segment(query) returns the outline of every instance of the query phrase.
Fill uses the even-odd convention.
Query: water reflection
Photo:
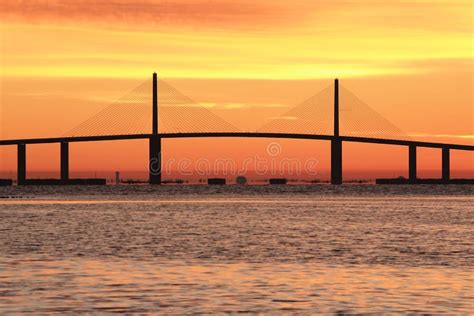
[[[457,270],[437,268],[409,268],[378,266],[348,266],[313,264],[265,264],[249,263],[217,264],[204,261],[187,262],[175,261],[96,260],[82,259],[52,261],[41,258],[2,260],[0,275],[0,307],[3,312],[20,313],[33,312],[37,313],[60,312],[142,312],[161,311],[165,313],[181,313],[293,312],[330,313],[341,312],[384,313],[397,312],[435,312],[469,313],[472,301],[473,285],[472,275],[468,269]]]
[[[448,196],[431,195],[428,186],[423,194],[406,194],[400,189],[373,189],[369,194],[360,188],[349,188],[345,195],[338,189],[322,189],[324,194],[305,188],[263,188],[260,195],[241,189],[234,191],[228,188],[186,188],[171,195],[177,188],[166,188],[153,191],[147,186],[125,194],[121,188],[79,189],[73,194],[70,188],[8,188],[6,193],[24,198],[0,200],[0,313],[32,313],[162,312],[166,314],[259,312],[264,313],[382,313],[415,312],[468,314],[472,311],[473,292],[474,232],[474,199],[466,187],[450,188]]]

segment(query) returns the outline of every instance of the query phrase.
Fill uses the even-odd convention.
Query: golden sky
[[[471,143],[473,136],[473,5],[471,0],[397,0],[387,1],[365,0],[240,0],[143,0],[139,1],[3,0],[0,4],[0,109],[2,138],[58,135],[86,118],[156,72],[163,78],[167,78],[179,89],[199,102],[212,105],[219,114],[236,123],[250,128],[295,104],[330,84],[333,78],[338,77],[345,86],[407,133],[415,138],[461,143]],[[472,169],[472,159],[467,159],[459,168]],[[10,166],[9,159],[4,159],[4,164]]]
[[[472,66],[472,1],[429,0],[397,1],[352,0],[321,1],[317,0],[277,1],[251,0],[236,1],[230,0],[210,1],[206,0],[138,1],[19,1],[3,0],[0,5],[3,33],[3,76],[142,77],[149,74],[151,69],[158,69],[161,76],[194,78],[287,79],[308,79],[361,76],[406,74],[434,71],[440,68]]]

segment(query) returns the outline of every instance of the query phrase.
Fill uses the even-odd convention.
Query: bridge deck
[[[227,137],[270,138],[291,139],[326,140],[331,140],[337,137],[329,135],[294,134],[290,133],[268,133],[246,132],[211,132],[209,133],[171,133],[159,134],[159,137],[171,139],[174,138],[204,138]],[[15,139],[7,140],[0,140],[0,146],[23,144],[42,144],[68,142],[84,142],[101,141],[124,140],[147,139],[155,135],[151,134],[136,134],[132,135],[115,135],[93,136],[66,137],[48,138]],[[455,144],[402,140],[373,138],[366,137],[340,136],[337,138],[346,142],[352,142],[408,146],[413,145],[418,147],[441,148],[446,148],[458,150],[463,150],[474,151],[474,145]]]

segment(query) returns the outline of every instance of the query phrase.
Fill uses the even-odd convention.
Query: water
[[[322,186],[275,186],[242,187],[172,186],[159,188],[146,186],[95,187],[22,187],[0,188],[0,312],[4,313],[151,312],[170,314],[197,313],[231,313],[252,312],[272,314],[357,313],[472,313],[474,301],[474,207],[473,188],[469,186],[386,186],[358,185],[338,187]]]

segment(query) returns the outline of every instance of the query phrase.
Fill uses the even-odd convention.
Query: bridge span
[[[404,146],[408,148],[408,155],[409,183],[417,183],[417,148],[441,148],[442,162],[442,181],[448,184],[450,180],[450,150],[474,151],[474,146],[470,145],[444,143],[404,140],[349,136],[343,136],[339,134],[339,94],[338,79],[335,80],[334,103],[334,135],[324,135],[289,133],[247,132],[205,132],[183,133],[158,133],[158,118],[157,75],[153,74],[153,97],[152,106],[153,110],[152,129],[152,134],[134,134],[66,137],[18,139],[0,140],[0,146],[17,146],[17,180],[19,185],[25,184],[27,179],[26,166],[26,146],[30,144],[47,144],[56,143],[60,144],[60,171],[61,179],[65,184],[69,179],[69,143],[127,140],[149,139],[149,184],[161,184],[161,139],[188,138],[260,138],[289,139],[322,140],[331,142],[331,184],[342,184],[343,179],[342,168],[342,158],[343,142],[350,142]]]

